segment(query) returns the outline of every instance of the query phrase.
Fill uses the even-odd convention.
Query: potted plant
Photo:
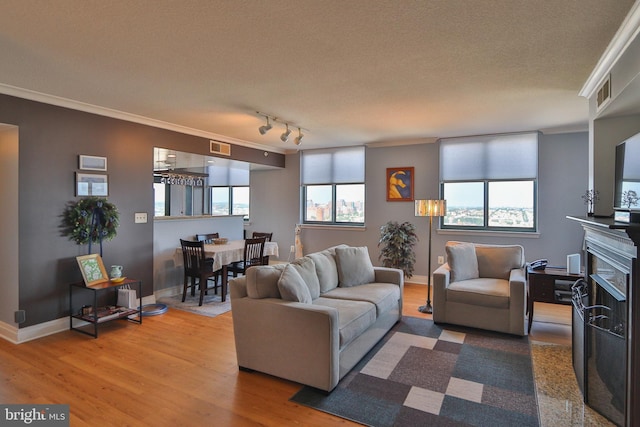
[[[402,269],[406,278],[412,277],[414,269],[415,259],[414,247],[418,239],[416,233],[416,228],[411,222],[404,222],[401,224],[396,221],[389,221],[380,228],[381,234],[378,247],[383,246],[379,257],[383,262],[383,266]]]

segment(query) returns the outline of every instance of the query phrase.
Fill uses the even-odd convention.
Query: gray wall
[[[209,148],[208,139],[41,103],[0,94],[0,124],[17,125],[19,134],[18,186],[19,200],[17,205],[8,197],[2,199],[2,208],[7,203],[18,208],[19,220],[18,232],[19,246],[10,248],[19,258],[19,309],[26,311],[26,322],[18,326],[25,327],[68,316],[68,283],[82,280],[75,257],[87,253],[87,247],[77,245],[61,234],[61,216],[67,203],[74,200],[74,174],[78,169],[78,154],[103,156],[108,158],[109,200],[116,205],[120,213],[120,225],[115,239],[104,243],[103,259],[106,265],[118,264],[125,266],[128,276],[143,280],[143,297],[153,293],[153,147],[155,146],[207,155]],[[278,166],[284,166],[284,155],[273,153],[264,157],[264,150],[232,145],[232,159]],[[149,222],[145,224],[133,224],[134,212],[148,212]],[[3,234],[8,232],[7,227],[17,226],[13,223],[3,223]]]
[[[554,265],[566,265],[566,255],[581,252],[582,230],[579,225],[566,219],[566,215],[586,215],[586,207],[581,197],[587,189],[588,165],[588,133],[541,135],[539,147],[539,171],[538,202],[539,236],[531,237],[522,234],[486,233],[457,233],[438,231],[434,222],[432,250],[432,270],[436,267],[437,255],[445,255],[444,246],[447,240],[460,240],[480,243],[519,244],[524,245],[527,261],[545,257]],[[327,227],[305,227],[302,232],[303,253],[314,252],[339,243],[368,247],[374,264],[380,265],[378,243],[380,227],[389,220],[409,221],[416,225],[419,239],[416,249],[417,260],[415,276],[427,276],[428,236],[428,219],[415,217],[413,202],[387,202],[385,174],[388,167],[415,167],[415,199],[439,198],[439,144],[426,144],[366,149],[366,229]],[[292,225],[300,221],[299,154],[287,155],[286,170],[260,172],[259,179],[252,172],[252,223],[257,227],[286,234],[276,237],[282,251],[294,242]]]

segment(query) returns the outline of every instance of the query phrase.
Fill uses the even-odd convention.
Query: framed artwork
[[[76,172],[76,196],[108,196],[108,176],[101,174],[91,174]]]
[[[107,273],[100,255],[98,254],[89,254],[91,255],[77,256],[76,258],[86,286],[89,287],[105,282],[109,281]]]
[[[398,167],[394,168],[386,168],[386,181],[387,201],[399,201],[401,202],[414,200],[414,167]]]
[[[103,157],[83,155],[79,155],[79,169],[84,170],[107,171],[107,158]]]

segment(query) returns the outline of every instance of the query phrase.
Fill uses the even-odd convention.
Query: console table
[[[574,283],[578,279],[583,278],[583,274],[569,274],[565,268],[547,266],[544,270],[534,270],[527,267],[528,290],[527,307],[527,311],[529,315],[528,322],[528,332],[531,331],[534,309],[534,302],[541,302],[557,304],[571,305],[571,290],[568,283],[561,283],[566,282]]]

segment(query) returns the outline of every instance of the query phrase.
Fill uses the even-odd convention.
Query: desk
[[[242,261],[244,257],[244,240],[235,240],[222,244],[205,244],[205,257],[214,259],[213,270],[222,270],[222,301],[226,301],[226,294],[228,275],[227,266],[232,263]],[[265,242],[264,256],[279,256],[278,246],[276,242]],[[177,247],[174,256],[174,262],[177,267],[183,267],[182,247]]]
[[[528,331],[530,332],[533,320],[534,302],[540,302],[569,305],[571,304],[571,291],[567,288],[577,280],[584,277],[582,274],[569,274],[565,268],[552,267],[548,267],[543,270],[533,270],[527,266],[528,291],[527,306],[527,310],[529,314],[528,325]]]

